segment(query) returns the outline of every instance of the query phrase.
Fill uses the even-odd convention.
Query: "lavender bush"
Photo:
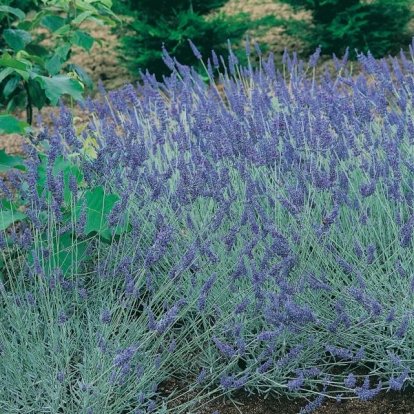
[[[20,161],[3,157],[2,165],[20,195],[14,197],[3,184],[2,224],[20,221],[20,230],[2,231],[0,340],[1,344],[0,377],[3,384],[0,403],[3,412],[168,413],[197,412],[210,400],[243,388],[246,392],[308,397],[309,403],[301,412],[312,412],[325,398],[369,400],[382,390],[401,390],[412,384],[414,268],[413,264],[414,40],[409,60],[401,53],[403,69],[395,58],[376,62],[371,55],[358,55],[366,73],[353,80],[346,68],[346,56],[337,62],[338,78],[307,76],[317,66],[318,50],[306,65],[285,53],[283,60],[288,75],[284,77],[274,69],[273,56],[260,61],[260,68],[240,67],[230,48],[228,64],[213,52],[205,67],[211,83],[207,86],[192,68],[181,65],[164,51],[164,60],[173,73],[160,84],[149,74],[143,74],[144,84],[104,94],[103,102],[88,100],[83,108],[91,113],[91,121],[82,132],[75,133],[69,112],[64,106],[53,131],[43,130],[20,171],[15,168]],[[36,188],[43,158],[45,162],[45,189]],[[95,151],[84,153],[84,142],[95,141]],[[213,79],[217,74],[224,89],[220,92]],[[171,378],[183,384],[175,390]],[[18,215],[16,204],[27,209]]]

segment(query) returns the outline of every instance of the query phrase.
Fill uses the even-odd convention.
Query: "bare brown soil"
[[[89,24],[90,33],[95,38],[101,40],[102,45],[96,43],[89,53],[76,48],[70,63],[77,63],[87,70],[96,86],[100,78],[106,90],[113,90],[138,79],[119,64],[115,48],[119,41],[118,37],[108,27]],[[199,414],[209,414],[217,410],[222,414],[296,414],[309,402],[305,399],[295,399],[255,396],[249,396],[243,392],[238,392],[233,398],[238,402],[236,407],[231,401],[220,398],[209,403],[207,407],[200,408]],[[326,401],[314,414],[414,414],[414,393],[411,389],[401,393],[393,392],[384,392],[369,402],[363,402],[356,400],[347,400],[343,402]],[[311,16],[304,12],[294,14],[288,6],[275,3],[270,0],[230,0],[223,9],[229,14],[242,11],[250,13],[252,18],[258,18],[270,13],[308,20]],[[250,38],[270,45],[270,50],[274,52],[276,59],[282,55],[285,47],[290,51],[297,51],[300,58],[303,46],[300,41],[284,35],[279,27],[268,29],[265,35],[257,36],[253,33],[249,33]],[[18,134],[0,135],[0,149],[5,148],[7,153],[14,154],[22,154],[22,138]],[[58,108],[42,108],[41,114],[46,124],[51,125],[50,113],[58,116]],[[333,60],[324,58],[316,71],[321,74],[325,65],[333,75]],[[73,111],[78,123],[86,122],[88,118],[76,104]],[[23,120],[26,116],[25,111],[17,111],[14,115]],[[175,388],[184,387],[172,380],[169,386]],[[358,73],[360,69],[359,64],[354,64],[354,73]],[[414,19],[410,27],[414,35]],[[98,96],[96,89],[91,95]],[[38,111],[34,109],[34,120]]]

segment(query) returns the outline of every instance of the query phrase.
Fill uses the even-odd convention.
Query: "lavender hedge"
[[[21,230],[2,231],[0,340],[1,344],[0,375],[2,383],[0,407],[7,412],[164,413],[197,412],[210,400],[240,389],[253,393],[307,397],[310,402],[301,412],[311,412],[324,398],[369,400],[382,390],[401,390],[412,384],[414,268],[413,264],[414,82],[414,38],[409,61],[401,52],[402,69],[396,57],[376,62],[371,55],[358,55],[365,72],[354,80],[346,68],[346,55],[341,62],[335,58],[338,75],[332,80],[328,73],[318,81],[314,75],[319,49],[306,65],[285,53],[283,60],[286,76],[275,70],[273,56],[260,60],[260,68],[240,67],[231,50],[227,63],[213,53],[205,68],[211,82],[207,85],[193,69],[179,64],[164,51],[164,60],[173,73],[160,84],[149,74],[143,74],[143,84],[105,93],[102,102],[89,100],[83,106],[92,119],[83,130],[75,130],[70,111],[63,106],[53,130],[44,130],[30,149],[23,168],[15,159],[2,162],[19,196],[12,195],[2,183],[2,224],[21,220]],[[18,215],[16,205],[25,207]]]

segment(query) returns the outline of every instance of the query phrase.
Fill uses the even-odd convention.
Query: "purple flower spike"
[[[224,372],[221,378],[220,384],[224,389],[228,389],[232,387],[235,376],[234,372],[231,376],[226,376],[228,375]]]
[[[219,349],[220,353],[230,359],[234,356],[235,352],[235,350],[230,346],[218,340],[217,338],[213,337],[213,341],[218,349]]]
[[[216,69],[220,68],[219,67],[219,63],[217,55],[215,51],[213,50],[212,49],[212,54],[213,64]]]
[[[288,381],[288,387],[289,391],[296,391],[300,389],[303,386],[304,382],[305,379],[303,375],[299,375],[297,378],[292,380]]]
[[[406,314],[403,319],[400,326],[397,330],[395,334],[396,337],[400,339],[401,339],[405,336],[409,322],[410,318],[411,317],[407,314]]]
[[[193,43],[189,38],[188,40],[193,53],[197,59],[201,60],[202,59],[202,55],[201,54]]]
[[[300,414],[311,413],[322,405],[323,400],[324,402],[325,396],[324,394],[321,394],[313,401],[308,404],[302,409],[301,408]],[[325,391],[325,386],[324,389]]]
[[[59,371],[58,376],[57,374],[57,379],[59,383],[62,383],[64,381],[65,377],[65,373],[63,371]]]
[[[206,369],[204,367],[201,372],[197,378],[197,383],[200,384],[203,382],[207,373]]]
[[[376,248],[373,244],[369,244],[367,247],[367,264],[370,265],[374,262],[375,258],[375,254]]]
[[[406,248],[410,245],[410,243],[412,236],[414,224],[414,215],[411,215],[404,226],[400,229],[400,239],[401,237],[400,245],[401,247]]]
[[[133,346],[130,347],[122,351],[118,352],[118,354],[113,360],[114,365],[119,367],[124,366],[130,362],[135,353],[138,348],[139,347]]]
[[[406,379],[409,372],[409,367],[407,367],[401,375],[396,378],[392,377],[390,378],[389,383],[390,389],[397,391],[400,391],[403,387],[405,379]]]
[[[321,50],[321,46],[319,46],[316,50],[314,54],[310,57],[308,64],[309,67],[315,67],[319,59]]]
[[[101,319],[102,323],[107,324],[109,324],[111,321],[111,315],[108,309],[105,309],[102,314],[101,317]]]
[[[165,47],[164,43],[162,43],[162,58],[164,62],[168,67],[169,69],[173,71],[174,69],[175,64],[174,61],[168,53]]]
[[[372,183],[365,184],[360,187],[360,191],[361,195],[365,198],[368,197],[374,193],[376,189],[376,183],[374,182],[370,182]]]
[[[246,56],[250,56],[250,44],[248,35],[246,35],[245,42],[246,42],[245,44],[245,48]]]
[[[65,314],[63,310],[60,310],[58,316],[57,323],[60,325],[65,324],[63,323],[67,322],[68,318]]]
[[[370,390],[369,387],[369,378],[370,377],[366,376],[363,386],[355,388],[355,394],[363,401],[367,401],[375,397],[381,390],[382,386],[382,382],[380,380],[376,388]]]
[[[356,379],[353,373],[350,373],[346,379],[344,381],[344,385],[349,388],[354,388],[356,384]]]

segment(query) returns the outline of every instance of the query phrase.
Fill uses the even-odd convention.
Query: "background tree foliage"
[[[47,105],[57,105],[60,98],[64,95],[69,95],[73,99],[82,100],[85,85],[92,88],[93,84],[87,72],[78,64],[68,64],[73,46],[78,46],[89,52],[95,39],[80,27],[88,20],[101,24],[115,25],[116,16],[111,10],[112,0],[96,0],[92,2],[81,0],[46,0],[29,2],[21,0],[0,5],[1,42],[0,47],[0,105],[4,113],[0,113],[0,133],[29,132],[32,121],[33,105],[39,109]],[[53,47],[44,47],[37,33],[39,27],[46,28],[53,43]],[[20,121],[9,114],[19,107],[26,109],[26,122]]]
[[[233,45],[239,44],[251,23],[247,13],[241,13],[235,16],[228,16],[222,13],[207,17],[205,16],[223,6],[228,0],[215,0],[206,2],[202,0],[119,0],[114,3],[114,11],[119,14],[124,14],[131,18],[124,28],[122,39],[121,57],[135,75],[140,70],[145,73],[146,69],[160,80],[162,75],[169,75],[172,71],[162,62],[162,44],[164,43],[166,50],[182,64],[198,67],[199,62],[191,50],[188,39],[191,39],[201,53],[205,62],[210,55],[213,48],[218,55],[222,54],[227,57],[227,40],[229,39]],[[235,53],[242,62],[245,56],[244,52],[236,51]]]
[[[389,54],[394,55],[399,51],[402,45],[407,45],[414,34],[407,31],[407,26],[414,14],[411,10],[412,0],[375,0],[371,1],[351,0],[274,0],[274,1],[291,5],[296,10],[304,9],[310,11],[312,15],[312,27],[307,22],[290,20],[285,21],[286,28],[285,33],[297,36],[307,45],[309,53],[321,44],[323,54],[334,54],[343,55],[349,46],[349,59],[356,59],[355,47],[360,52],[368,53],[368,49],[376,58],[384,57]]]

